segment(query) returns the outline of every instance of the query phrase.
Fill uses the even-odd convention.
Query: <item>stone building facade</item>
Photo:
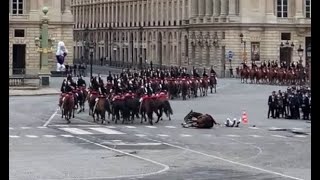
[[[35,42],[35,38],[40,36],[41,20],[43,16],[42,9],[45,5],[50,9],[47,15],[49,19],[49,36],[56,39],[56,41],[64,41],[69,52],[69,54],[66,59],[66,63],[73,63],[73,48],[74,44],[73,37],[73,16],[70,9],[70,0],[9,0],[9,75],[17,74],[38,75],[40,68],[40,54],[37,50]],[[49,54],[49,66],[50,70],[54,70],[56,65],[55,55],[55,51]],[[58,44],[55,41],[55,46]]]
[[[225,76],[231,66],[233,70],[245,61],[249,64],[254,60],[257,64],[265,60],[273,60],[295,62],[300,59],[297,52],[299,45],[305,50],[311,45],[311,0],[133,0],[72,0],[71,7],[75,22],[74,35],[75,40],[74,55],[76,59],[85,55],[84,41],[93,41],[97,43],[94,55],[94,59],[106,58],[107,61],[134,65],[142,65],[151,61],[156,65],[172,65],[203,68],[213,66],[220,76]],[[302,58],[305,65],[306,50]]]

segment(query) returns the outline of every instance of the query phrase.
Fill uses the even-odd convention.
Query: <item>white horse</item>
[[[68,50],[67,50],[63,41],[59,41],[57,47],[56,57],[57,59],[57,67],[56,71],[65,71],[64,59],[68,52]]]

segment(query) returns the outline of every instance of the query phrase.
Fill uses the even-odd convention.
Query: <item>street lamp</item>
[[[93,53],[96,45],[97,44],[91,41],[89,45],[90,53],[90,76],[92,79],[93,75],[92,69],[93,61]]]
[[[44,14],[42,21],[41,28],[41,32],[40,37],[36,37],[35,39],[35,43],[36,47],[38,47],[37,51],[40,52],[41,60],[40,65],[40,69],[39,76],[41,81],[41,85],[44,86],[49,86],[49,78],[51,73],[49,72],[48,61],[48,53],[51,53],[53,50],[53,44],[55,40],[54,38],[49,38],[48,31],[48,22],[49,20],[47,15],[48,11],[48,7],[43,7],[42,11]]]
[[[299,59],[300,57],[299,62],[301,65],[302,63],[302,59],[304,48],[303,50],[300,43],[298,50],[297,48]]]
[[[246,53],[246,41],[243,40],[244,35],[242,34],[244,33],[240,33],[239,38],[240,36],[241,44],[245,45],[243,47],[243,62],[246,63],[246,58],[247,60]]]

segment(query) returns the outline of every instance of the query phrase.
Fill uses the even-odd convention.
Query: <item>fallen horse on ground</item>
[[[208,114],[204,114],[196,112],[194,112],[191,110],[185,117],[184,119],[185,123],[180,124],[185,128],[193,127],[198,128],[208,128],[206,129],[212,128],[215,124],[219,125],[212,117],[212,116]]]

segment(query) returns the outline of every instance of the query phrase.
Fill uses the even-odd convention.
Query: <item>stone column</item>
[[[89,11],[89,15],[88,24],[91,24],[92,20],[92,9],[91,5],[88,5]]]
[[[235,16],[236,14],[236,0],[229,0],[229,14],[228,12],[229,16]]]
[[[266,22],[276,22],[277,18],[276,20],[276,17],[274,10],[275,10],[274,4],[275,6],[274,2],[275,3],[274,1],[266,0],[265,0],[266,6],[266,14],[265,19],[266,17]]]
[[[303,5],[304,1],[302,0],[295,0],[295,4],[296,2],[295,7],[296,5],[295,10],[295,18],[302,18],[304,17],[303,10]]]
[[[225,17],[228,13],[228,0],[221,0],[221,16]]]
[[[64,0],[64,7],[65,5],[64,9],[64,13],[71,13],[71,9],[70,11],[71,7],[70,9],[71,0]]]
[[[206,9],[206,16],[211,16],[213,13],[213,0],[206,0],[206,5],[205,3]]]
[[[220,14],[220,9],[221,5],[220,7],[221,3],[220,0],[213,0],[213,16],[219,16]]]
[[[198,10],[199,14],[198,12],[199,16],[204,16],[205,14],[205,0],[198,0]]]
[[[104,1],[103,6],[103,27],[106,27],[106,17],[107,11],[106,4]]]
[[[192,1],[191,8],[191,13],[192,15],[190,16],[194,17],[198,17],[198,0],[190,0]]]

